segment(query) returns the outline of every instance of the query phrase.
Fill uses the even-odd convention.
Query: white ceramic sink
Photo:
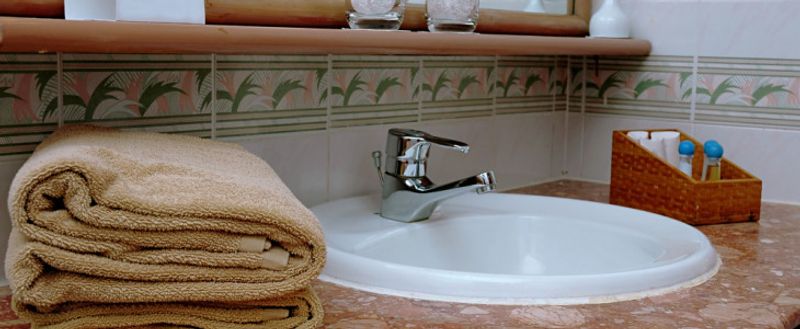
[[[484,304],[570,304],[601,303],[642,298],[697,285],[715,275],[720,263],[718,256],[706,237],[693,227],[659,215],[605,204],[557,198],[507,194],[469,194],[443,202],[429,220],[411,224],[396,222],[379,217],[380,200],[378,196],[358,197],[331,202],[312,209],[321,221],[328,246],[328,260],[321,279],[352,288],[385,294],[423,299]]]

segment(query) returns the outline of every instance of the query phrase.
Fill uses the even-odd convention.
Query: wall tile
[[[6,201],[8,198],[9,189],[12,181],[16,173],[23,164],[26,159],[24,158],[19,158],[15,159],[8,159],[0,160],[0,200],[3,200],[3,205],[0,209],[0,236],[5,237],[9,236],[11,229],[11,222]],[[6,253],[7,243],[0,243],[0,260],[4,260]],[[0,273],[0,285],[5,285],[6,279],[4,273]]]
[[[217,57],[217,111],[216,126],[217,136],[241,136],[285,132],[321,130],[326,128],[328,92],[328,56],[270,56],[222,55]]]
[[[506,115],[495,117],[495,142],[496,156],[494,170],[498,180],[498,190],[530,185],[534,183],[546,180],[551,177],[551,155],[553,144],[561,141],[554,139],[553,129],[556,121],[553,119],[554,113],[535,113],[531,114]]]
[[[596,60],[588,59],[585,89],[586,97],[586,112],[621,115],[629,115],[681,119],[689,119],[690,115],[693,83],[693,59],[689,57],[678,57],[652,56],[650,57],[628,58],[607,57]],[[572,94],[579,95],[583,93],[583,84],[578,80],[574,85]]]
[[[797,41],[797,32],[800,28],[800,22],[797,18],[797,14],[800,10],[800,2],[793,0],[754,1],[750,0],[701,0],[698,5],[697,14],[702,17],[696,30],[703,32],[695,34],[699,37],[699,48],[697,54],[701,56],[717,56],[747,58],[770,58],[797,59],[800,53],[800,45]]]
[[[407,56],[335,56],[333,63],[333,76],[331,84],[332,127],[338,127],[408,122],[419,121],[419,95],[421,88],[420,61],[417,57]]]
[[[701,57],[700,61],[697,91],[697,120],[704,122],[723,122],[742,125],[798,127],[800,123],[800,62],[796,60],[712,58]]]
[[[422,121],[443,119],[488,116],[493,114],[493,93],[495,82],[495,57],[423,57],[423,76],[421,97],[423,102]]]
[[[716,124],[696,124],[695,129],[695,137],[700,140],[716,139],[722,144],[725,150],[724,156],[763,181],[762,198],[777,201],[800,202],[800,177],[797,173],[796,164],[800,162],[800,152],[796,152],[797,147],[800,143],[800,132],[788,130],[770,129],[746,127],[735,127]]]
[[[566,130],[565,139],[554,141],[563,145],[565,141],[566,159],[561,161],[566,161],[563,167],[565,171],[564,175],[571,177],[582,177],[583,171],[585,141],[582,136],[586,127],[586,116],[579,113],[570,111],[566,116],[559,114],[561,116],[568,117],[567,127],[561,128]]]
[[[330,131],[330,151],[329,174],[330,188],[329,199],[334,200],[373,193],[379,193],[381,188],[378,175],[371,156],[372,151],[385,151],[387,131],[394,127],[419,128],[415,125],[405,124],[393,125],[368,126],[334,129]]]
[[[56,56],[50,55],[29,55],[1,54],[0,59],[0,155],[21,154],[30,153],[43,138],[57,127],[59,113],[57,105],[58,85]]]
[[[549,89],[555,96],[555,111],[565,111],[568,105],[567,96],[567,91],[573,92],[572,91],[567,84],[571,83],[570,74],[571,73],[569,69],[570,65],[575,65],[565,56],[559,56],[555,58],[555,66],[554,75],[550,80],[550,85]]]
[[[556,76],[555,58],[547,56],[537,57],[501,57],[498,61],[497,78],[495,92],[497,114],[507,114],[533,112],[552,111],[553,95],[556,84],[550,82]]]
[[[123,55],[69,54],[64,56],[64,123],[92,122],[94,124],[124,128],[166,132],[177,132],[202,136],[210,136],[210,116],[205,109],[210,103],[210,78],[211,60],[209,55]]]
[[[552,119],[553,121],[553,142],[551,148],[551,162],[550,169],[551,167],[550,176],[552,178],[560,178],[567,174],[565,170],[567,165],[564,161],[564,153],[567,152],[563,141],[566,139],[566,131],[564,124],[566,117],[564,112],[559,113],[553,113]]]
[[[714,18],[727,19],[715,13],[702,13],[699,9],[699,0],[619,0],[618,2],[630,21],[632,37],[647,40],[652,43],[652,55],[666,55],[691,56],[697,53],[699,38],[705,33],[697,33],[703,29],[698,28],[700,21]],[[600,8],[602,1],[593,0],[593,9]],[[737,24],[744,21],[733,21]],[[718,3],[723,1],[714,1]]]
[[[210,105],[211,83],[211,57],[207,55],[117,55],[69,54],[64,56],[64,122],[69,123],[88,122],[99,125],[164,132],[176,132],[209,137],[211,117],[205,109]]]
[[[302,133],[274,134],[263,136],[253,136],[234,138],[223,138],[223,140],[240,144],[248,151],[260,157],[269,164],[300,201],[309,207],[327,201],[328,179],[327,175],[328,163],[328,135],[323,132],[304,132]]]

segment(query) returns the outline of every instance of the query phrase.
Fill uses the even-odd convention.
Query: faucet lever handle
[[[422,142],[433,144],[445,148],[451,149],[460,152],[465,153],[469,153],[469,145],[463,142],[451,139],[435,136],[419,130],[407,129],[393,128],[388,132],[392,135],[403,137],[411,137],[418,138]]]

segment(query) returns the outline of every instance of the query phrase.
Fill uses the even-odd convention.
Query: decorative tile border
[[[208,108],[211,97],[211,55],[127,55],[69,54],[63,56],[63,117],[66,124],[84,122],[127,129],[180,133],[210,137],[210,112]]]
[[[422,79],[420,72],[421,61],[418,57],[408,56],[335,56],[333,60],[333,76],[331,82],[331,126],[335,128],[353,126],[411,122],[419,121],[419,103]]]
[[[705,122],[723,122],[733,124],[748,124],[791,127],[800,127],[800,61],[753,59],[736,59],[701,57],[699,61],[695,120]]]
[[[56,128],[60,117],[57,101],[58,89],[57,66],[57,58],[53,55],[21,54],[1,54],[0,59],[0,155],[23,154],[31,152],[41,140]]]
[[[326,128],[327,110],[329,94],[329,61],[327,56],[261,56],[228,55],[217,56],[216,75],[216,137],[253,135],[293,131],[321,130]]]
[[[586,112],[591,113],[675,119],[736,125],[800,128],[800,60],[786,60],[778,59],[699,57],[697,64],[697,77],[692,73],[695,65],[693,57],[667,56],[652,56],[637,58],[616,58],[608,57],[597,60],[587,59]],[[576,86],[570,101],[580,104],[583,86]]]
[[[0,56],[0,156],[28,153],[61,122],[70,123],[85,122],[128,129],[181,133],[209,137],[244,136],[359,126],[564,110],[600,114],[662,118],[743,125],[800,128],[800,60],[700,57],[694,77],[694,58],[682,56],[620,57],[586,57],[542,56],[520,57],[370,56],[269,56],[219,55],[213,64],[211,55],[132,55],[64,54],[60,66],[56,55],[4,54]],[[63,92],[63,107],[58,106],[59,91]]]
[[[587,113],[656,117],[688,120],[690,116],[693,81],[692,77],[693,61],[692,57],[664,56],[628,58],[606,57],[597,59],[587,58],[586,83],[579,79],[574,79],[575,83],[572,90],[572,97],[582,97],[585,93]],[[584,76],[580,65],[572,76]]]
[[[557,83],[550,83],[558,77],[559,70],[555,57],[543,56],[539,57],[502,57],[498,58],[497,78],[495,92],[496,101],[495,110],[497,115],[553,111],[553,106]]]
[[[495,57],[423,57],[423,73],[421,98],[422,102],[421,121],[489,116],[493,115],[496,62]]]

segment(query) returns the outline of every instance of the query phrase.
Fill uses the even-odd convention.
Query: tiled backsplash
[[[227,137],[321,130],[344,127],[423,122],[438,120],[560,110],[564,83],[558,80],[564,61],[553,57],[508,57],[349,56],[147,55],[67,54],[63,55],[10,54],[0,56],[0,156],[30,153],[38,142],[60,124],[86,122],[115,127],[197,135],[204,137]]]
[[[680,119],[689,119],[693,87],[692,58],[678,57],[654,57],[643,58],[600,58],[596,60],[587,59],[585,66],[587,70],[585,74],[586,82],[584,86],[579,79],[574,88],[573,97],[581,96],[585,85],[586,109],[587,113],[615,114]],[[584,75],[581,69],[577,75]]]
[[[800,195],[789,188],[800,181],[800,175],[776,163],[790,163],[800,134],[800,60],[754,58],[672,56],[651,56],[640,58],[595,58],[573,59],[569,70],[572,74],[573,91],[570,98],[571,125],[569,138],[575,139],[568,148],[568,176],[603,181],[608,181],[610,169],[610,130],[617,129],[661,128],[679,128],[701,139],[715,138],[726,144],[726,156],[738,163],[764,180],[764,197],[771,200],[800,202]]]
[[[645,58],[601,58],[597,61],[587,59],[586,113],[618,114],[635,116],[689,120],[702,122],[800,128],[799,114],[800,104],[800,60],[794,61],[776,59],[722,58],[699,57],[695,75],[693,58],[676,56],[653,56]],[[579,97],[582,86],[575,86],[574,98]]]

